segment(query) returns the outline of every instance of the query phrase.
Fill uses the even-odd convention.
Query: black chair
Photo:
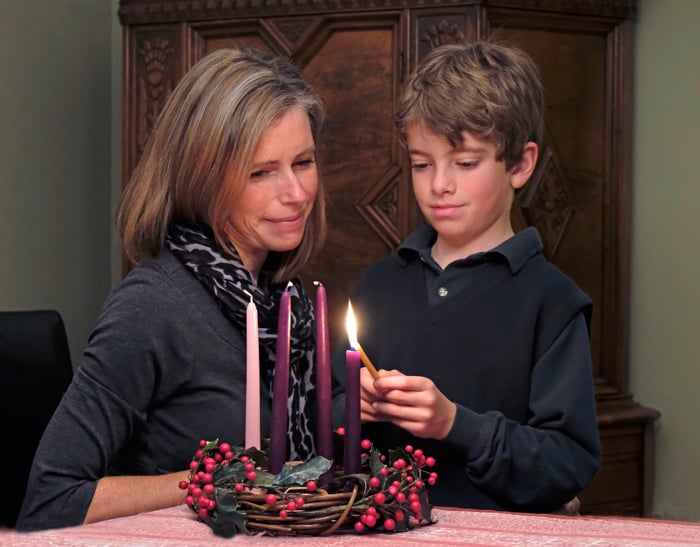
[[[2,440],[0,451],[0,468],[2,472],[2,494],[0,498],[0,525],[14,527],[25,493],[27,480],[33,457],[42,434],[46,426],[72,378],[73,374],[65,328],[60,314],[53,310],[35,311],[0,311],[0,433]]]

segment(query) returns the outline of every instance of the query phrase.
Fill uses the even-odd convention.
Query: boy
[[[396,125],[410,156],[414,194],[426,221],[400,247],[397,254],[372,264],[362,276],[352,300],[359,326],[359,340],[372,361],[383,369],[377,382],[363,368],[361,378],[363,435],[383,451],[410,444],[436,459],[437,484],[428,491],[434,505],[536,512],[552,512],[573,498],[591,481],[601,461],[588,333],[592,302],[573,282],[544,258],[538,232],[532,227],[515,234],[509,218],[515,190],[525,185],[535,168],[543,122],[543,91],[536,65],[530,57],[517,49],[482,42],[440,46],[428,54],[412,75],[398,106]],[[336,378],[342,382],[342,360],[336,360]]]

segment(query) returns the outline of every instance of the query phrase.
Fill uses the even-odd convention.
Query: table
[[[274,537],[238,535],[231,539],[224,539],[213,535],[209,527],[197,521],[193,512],[184,505],[173,508],[71,528],[29,533],[20,533],[9,529],[0,530],[0,543],[3,547],[42,546],[62,547],[107,545],[111,547],[188,546],[211,545],[264,545],[271,547],[354,545],[395,547],[412,546],[428,547],[440,545],[469,546],[520,546],[524,545],[589,546],[700,546],[700,523],[616,517],[565,516],[435,508],[433,513],[439,522],[403,533],[393,534],[346,534],[327,537]]]

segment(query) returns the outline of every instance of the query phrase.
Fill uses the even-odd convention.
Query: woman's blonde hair
[[[179,83],[164,106],[139,162],[122,195],[116,219],[125,254],[134,264],[158,253],[163,246],[170,222],[199,223],[209,225],[222,248],[229,249],[225,233],[232,203],[239,199],[249,178],[255,153],[263,133],[293,107],[301,107],[308,115],[313,138],[317,143],[324,113],[322,101],[305,80],[300,70],[287,58],[247,49],[219,49],[209,54],[196,63]],[[276,264],[275,281],[286,280],[298,273],[326,237],[324,185],[319,184],[313,208],[299,246],[292,250],[276,254],[272,261]]]
[[[414,71],[398,104],[395,123],[401,139],[405,142],[407,124],[415,123],[448,140],[453,146],[462,141],[462,133],[466,132],[495,144],[497,149],[496,160],[505,160],[506,168],[510,169],[520,161],[526,143],[530,141],[540,145],[543,129],[544,93],[538,67],[528,54],[518,48],[487,42],[466,42],[439,46],[427,54]]]

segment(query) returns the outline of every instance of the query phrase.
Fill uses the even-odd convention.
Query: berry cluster
[[[230,537],[239,532],[247,533],[327,535],[338,530],[353,530],[358,533],[377,532],[400,532],[432,521],[426,486],[436,483],[437,474],[429,469],[435,464],[434,458],[426,457],[421,450],[409,446],[382,454],[367,440],[362,441],[362,473],[345,476],[342,468],[326,458],[318,456],[306,462],[285,464],[277,476],[267,472],[267,452],[251,448],[233,447],[228,443],[202,440],[190,464],[189,480],[180,482],[180,488],[187,491],[186,504],[218,535]]]

